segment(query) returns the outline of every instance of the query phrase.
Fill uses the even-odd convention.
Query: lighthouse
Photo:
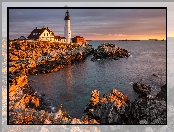
[[[69,43],[71,42],[71,36],[70,23],[70,16],[68,10],[67,10],[65,14],[65,19],[64,17],[65,22],[64,33],[64,37],[66,38],[66,42]]]

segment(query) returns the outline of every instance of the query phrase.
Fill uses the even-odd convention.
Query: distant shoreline
[[[141,41],[139,40],[118,40],[121,41]]]

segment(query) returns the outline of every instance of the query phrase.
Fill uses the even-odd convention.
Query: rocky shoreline
[[[27,77],[19,77],[17,81],[17,85],[12,85],[9,92],[9,124],[166,124],[166,100],[165,96],[157,96],[153,98],[150,97],[150,94],[144,94],[144,92],[139,92],[140,96],[134,102],[130,102],[127,96],[120,92],[115,89],[112,89],[110,94],[104,94],[102,98],[100,98],[100,93],[97,89],[92,91],[90,100],[86,107],[84,111],[81,119],[71,118],[69,114],[64,110],[63,110],[62,106],[59,107],[58,112],[49,112],[46,110],[46,106],[43,99],[34,92],[30,86],[27,81]],[[143,89],[141,88],[147,85],[138,82],[134,83],[133,87],[137,86],[137,89]],[[164,92],[164,86],[166,90],[165,84],[161,89],[163,89],[158,93]]]
[[[100,92],[97,90],[92,91],[90,100],[85,109],[83,115],[81,119],[71,118],[69,114],[60,106],[57,112],[53,112],[55,107],[51,107],[52,112],[48,111],[44,102],[43,98],[34,91],[32,89],[28,81],[28,77],[30,74],[47,73],[56,71],[62,68],[66,65],[78,62],[84,60],[90,53],[95,52],[91,45],[85,44],[80,46],[78,45],[74,46],[70,45],[51,44],[37,43],[27,43],[21,42],[19,43],[10,43],[9,48],[9,90],[9,124],[166,124],[166,93],[167,89],[166,85],[162,86],[160,91],[157,96],[152,98],[150,95],[151,91],[151,87],[146,85],[139,82],[133,84],[133,89],[139,93],[139,97],[134,102],[130,102],[128,97],[123,94],[115,89],[116,88],[112,89],[110,94],[104,94],[102,98],[100,98]]]
[[[110,94],[104,94],[102,98],[100,98],[100,92],[97,90],[92,91],[91,96],[90,102],[86,106],[85,110],[84,110],[82,119],[87,122],[89,122],[93,121],[94,124],[166,124],[167,122],[166,118],[167,120],[166,97],[164,96],[157,96],[151,99],[150,92],[151,87],[139,82],[133,84],[134,89],[137,89],[134,91],[138,91],[139,95],[138,99],[132,102],[130,102],[127,96],[120,92],[115,89],[112,89]],[[160,94],[162,91],[166,95],[166,89],[168,88],[164,84],[161,88]],[[165,93],[164,91],[165,88]]]
[[[65,110],[62,109],[61,105],[57,113],[52,113],[48,112],[47,106],[44,102],[43,98],[34,91],[29,84],[28,79],[29,75],[35,74],[48,73],[60,70],[62,68],[67,65],[82,61],[90,54],[94,51],[91,45],[84,43],[80,45],[78,44],[68,45],[59,43],[39,42],[33,42],[20,41],[16,42],[10,42],[9,47],[9,81],[8,79],[9,85],[9,124],[46,124],[50,123],[57,124],[69,124],[71,117],[67,114]],[[49,109],[54,111],[53,107]]]
[[[48,73],[60,70],[62,68],[66,65],[72,64],[76,62],[82,61],[90,54],[94,51],[94,50],[90,44],[84,43],[82,45],[74,44],[65,44],[59,43],[39,42],[29,42],[23,41],[25,42],[18,41],[20,42],[10,42],[9,49],[9,71],[13,73],[12,74],[18,70],[25,69],[27,73],[32,74],[44,73]]]

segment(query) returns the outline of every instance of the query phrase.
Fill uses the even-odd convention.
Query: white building
[[[49,27],[45,28],[44,29],[44,25],[41,29],[37,29],[37,26],[36,29],[34,29],[28,37],[28,39],[36,40],[41,41],[54,41],[54,33],[50,30],[47,28]]]
[[[65,37],[55,36],[54,37],[54,41],[57,42],[66,42],[66,38]]]
[[[66,42],[69,43],[71,42],[71,36],[70,23],[70,16],[68,10],[67,11],[65,14],[65,19],[64,17],[65,22],[64,33],[64,37],[66,38]]]
[[[36,27],[31,33],[28,37],[28,39],[32,40],[45,41],[52,41],[61,42],[65,42],[66,40],[66,38],[65,37],[55,36],[53,32],[47,27],[48,28],[44,28],[44,26],[40,29],[39,29]]]

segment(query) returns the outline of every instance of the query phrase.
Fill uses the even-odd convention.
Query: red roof
[[[54,39],[59,39],[61,37],[59,36],[54,36]]]
[[[55,36],[53,37],[56,39],[67,39],[65,37]]]
[[[64,37],[59,37],[62,39],[67,39]]]

